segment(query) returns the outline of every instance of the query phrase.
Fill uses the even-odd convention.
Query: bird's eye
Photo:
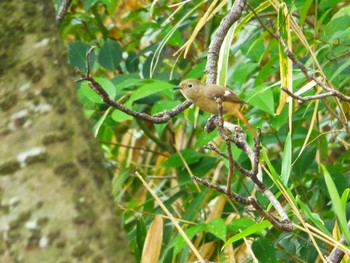
[[[190,83],[186,86],[189,88],[192,88],[193,86],[194,85]]]

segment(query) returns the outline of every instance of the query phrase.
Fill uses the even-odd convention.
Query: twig
[[[164,111],[155,115],[151,115],[144,113],[140,113],[136,111],[130,109],[121,104],[114,101],[110,99],[108,94],[100,84],[91,76],[90,71],[90,65],[89,58],[92,52],[95,47],[91,47],[89,51],[87,52],[86,57],[86,66],[87,70],[85,74],[78,70],[81,75],[81,79],[77,80],[77,82],[84,81],[88,81],[88,85],[102,98],[103,102],[112,107],[122,111],[127,114],[139,119],[157,124],[165,123],[169,121],[172,117],[176,116],[190,106],[193,103],[186,101],[172,109]]]
[[[229,175],[227,181],[227,185],[226,189],[200,178],[193,177],[194,180],[201,183],[206,186],[225,194],[236,201],[244,205],[250,205],[254,207],[255,211],[271,222],[276,228],[286,231],[292,231],[293,227],[292,224],[282,206],[278,200],[262,181],[262,170],[259,163],[261,147],[260,145],[261,139],[261,132],[259,128],[254,144],[254,149],[251,148],[246,140],[246,136],[245,135],[240,127],[227,122],[224,122],[223,126],[220,125],[220,121],[213,121],[216,123],[216,127],[219,131],[220,135],[226,142],[228,146],[227,151],[229,153],[224,153],[218,149],[215,145],[211,143],[206,146],[206,149],[210,149],[213,150],[225,158],[229,161]],[[281,218],[279,219],[269,212],[264,210],[259,204],[255,198],[251,197],[246,198],[232,192],[231,189],[232,177],[229,176],[233,173],[232,172],[231,164],[235,166],[242,174],[250,178],[258,188],[269,200]],[[252,170],[247,170],[240,165],[237,161],[233,159],[230,146],[232,141],[236,146],[247,154],[251,162]]]
[[[288,46],[280,34],[278,30],[275,29],[273,24],[271,20],[269,20],[269,26],[273,29],[273,33],[272,31],[267,29],[263,23],[259,20],[258,20],[268,32],[276,38],[279,42],[283,48],[285,53],[288,57],[288,58],[292,60],[294,64],[296,64],[307,78],[314,81],[327,92],[326,95],[322,96],[324,94],[312,96],[310,96],[305,100],[310,100],[333,96],[345,101],[350,102],[350,97],[345,95],[337,90],[334,89],[329,86],[324,82],[317,78],[316,74],[314,73],[306,67],[305,66],[290,50]],[[285,89],[284,91],[290,95],[290,91],[289,94]]]
[[[327,258],[327,263],[337,263],[341,262],[341,261],[345,254],[343,251],[338,248],[338,245],[336,245],[333,249],[330,254]],[[340,244],[346,245],[347,243],[344,237],[345,236],[342,236],[339,241]],[[350,221],[348,221],[348,227],[350,230]]]
[[[290,96],[298,101],[298,104],[302,104],[307,101],[321,99],[332,96],[336,96],[336,94],[335,90],[333,90],[330,92],[316,95],[310,96],[300,97],[302,96],[297,95],[286,88],[287,87],[282,86],[282,90],[285,92]]]
[[[72,0],[64,0],[63,5],[62,3],[61,11],[60,9],[56,17],[56,22],[57,20],[58,24],[60,24],[62,20],[63,20],[66,15],[71,4]]]
[[[215,189],[215,190],[224,194],[236,201],[247,206],[250,205],[254,207],[256,212],[258,213],[266,219],[271,222],[271,224],[277,228],[278,229],[289,232],[293,230],[292,224],[291,223],[288,219],[286,220],[280,220],[270,213],[264,210],[259,204],[255,198],[251,197],[247,197],[247,198],[239,195],[233,192],[227,192],[227,189],[221,187],[196,176],[192,176],[192,179],[200,183],[209,188]]]

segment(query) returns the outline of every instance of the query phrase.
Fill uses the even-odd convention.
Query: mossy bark
[[[102,166],[102,155],[97,143],[93,137],[89,123],[84,117],[81,107],[77,101],[73,83],[74,78],[67,67],[65,49],[57,34],[58,30],[54,20],[55,16],[51,1],[37,0],[33,1],[0,1],[0,8],[0,116],[0,258],[0,262],[134,262],[129,252],[111,194],[110,179]]]

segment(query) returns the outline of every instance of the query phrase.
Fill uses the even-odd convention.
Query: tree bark
[[[0,1],[0,8],[0,195],[0,262],[134,262],[129,252],[111,194],[110,179],[102,166],[102,155],[98,145],[92,135],[91,129],[77,100],[72,77],[68,72],[64,47],[58,36],[54,10],[51,1],[36,0],[32,1]]]

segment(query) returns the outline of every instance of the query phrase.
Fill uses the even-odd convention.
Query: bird
[[[246,103],[240,98],[229,88],[214,84],[207,84],[200,81],[196,79],[188,79],[181,82],[178,86],[174,87],[174,90],[179,90],[185,98],[197,106],[202,110],[209,113],[217,115],[219,114],[219,108],[216,101],[219,97],[222,101],[223,113],[226,114],[231,114],[237,118],[244,122],[247,127],[254,136],[257,135],[255,131],[249,123],[242,113],[240,109],[241,104]]]

